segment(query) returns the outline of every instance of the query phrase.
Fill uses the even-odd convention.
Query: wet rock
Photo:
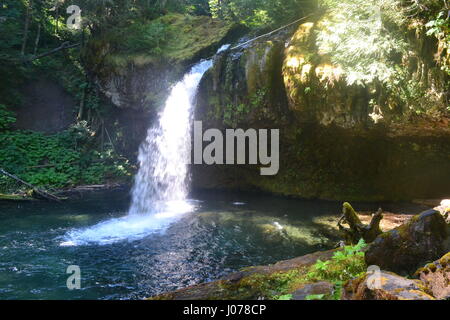
[[[450,223],[450,199],[446,199],[441,201],[439,206],[435,207],[434,210],[438,211],[443,215],[446,220],[447,223]]]
[[[331,283],[324,281],[319,282],[306,284],[292,293],[292,300],[307,300],[307,297],[311,295],[324,295],[324,297],[328,297],[332,295],[334,291],[334,285]]]
[[[450,299],[450,251],[440,259],[432,263],[426,265],[425,267],[418,270],[417,273],[421,281],[425,284],[427,288],[432,294],[435,298],[440,299]]]
[[[432,210],[428,210],[414,217],[403,225],[390,231],[379,235],[369,247],[365,256],[366,263],[369,265],[376,265],[382,269],[397,272],[405,272],[409,273],[413,272],[420,266],[425,264],[426,262],[436,260],[448,251],[450,246],[448,227],[443,217],[438,211]]]
[[[358,278],[348,281],[344,286],[342,296],[342,300],[434,300],[434,297],[428,294],[424,285],[420,280],[409,280],[394,273],[383,271],[377,274],[368,273]]]
[[[134,52],[130,52],[123,48],[114,50],[108,54],[105,59],[103,52],[108,51],[109,46],[115,46],[108,41],[110,37],[106,34],[89,44],[86,50],[87,66],[97,79],[99,87],[105,96],[109,98],[114,105],[120,108],[129,108],[133,110],[139,110],[151,108],[158,109],[166,99],[172,84],[179,80],[187,69],[202,58],[211,57],[221,45],[236,38],[244,32],[243,27],[238,24],[222,21],[216,21],[206,16],[188,16],[181,14],[170,14],[158,18],[155,22],[170,26],[169,36],[166,42],[161,45],[159,54],[152,53],[152,47],[147,48],[138,54]]]
[[[283,60],[284,44],[285,40],[282,36],[275,39],[268,39],[268,41],[256,42],[248,46],[239,49],[222,53],[214,58],[214,66],[206,72],[199,86],[195,118],[203,121],[206,126],[218,128],[227,127],[241,127],[244,122],[246,127],[259,127],[263,126],[272,127],[278,126],[287,115],[287,101],[282,78],[281,65]]]

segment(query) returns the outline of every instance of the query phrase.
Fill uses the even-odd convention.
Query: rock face
[[[440,259],[434,262],[427,265],[423,268],[419,269],[417,272],[421,281],[422,281],[435,298],[440,299],[450,299],[450,251]]]
[[[368,104],[370,97],[367,89],[360,85],[347,85],[345,71],[338,65],[331,63],[329,55],[321,54],[316,44],[315,33],[322,30],[322,24],[326,22],[327,18],[322,18],[317,21],[305,23],[301,25],[290,40],[287,48],[283,66],[284,81],[288,95],[289,107],[296,113],[326,126],[333,124],[345,128],[352,128],[358,125],[368,122]]]
[[[442,215],[438,211],[430,210],[422,213],[414,217],[406,223],[399,227],[378,236],[370,245],[365,255],[365,260],[368,265],[376,265],[382,269],[397,272],[405,272],[409,273],[413,272],[421,265],[439,258],[450,249],[448,227]]]
[[[354,279],[346,283],[343,290],[342,299],[345,300],[435,300],[435,298],[427,293],[426,294],[426,289],[421,281],[407,279],[390,272],[381,271],[377,276],[379,276],[378,283],[370,280],[373,275],[369,274],[364,275],[359,278]]]
[[[104,39],[96,39],[87,49],[88,62],[92,69],[105,95],[118,107],[129,108],[136,110],[161,107],[172,84],[180,79],[185,72],[195,63],[202,58],[211,57],[223,42],[230,41],[242,33],[242,27],[223,21],[218,21],[206,16],[193,16],[178,14],[170,14],[162,17],[153,22],[168,26],[170,30],[167,36],[168,40],[162,43],[157,53],[152,53],[153,47],[149,47],[145,50],[128,52],[124,49],[117,50],[110,48],[115,46]],[[98,57],[106,51],[106,57]]]
[[[76,101],[61,85],[50,79],[40,79],[40,80],[28,83],[24,86],[22,90],[24,98],[23,104],[13,110],[17,116],[17,121],[14,125],[15,129],[30,130],[51,134],[67,129],[75,121],[75,116],[74,111],[76,107]]]
[[[349,75],[341,66],[333,62],[328,55],[321,52],[316,44],[316,34],[324,30],[328,17],[315,17],[297,28],[267,37],[235,50],[225,52],[217,58],[214,67],[206,73],[200,85],[195,119],[203,121],[204,130],[211,128],[263,128],[280,130],[280,170],[276,176],[259,176],[259,166],[254,165],[240,166],[193,166],[193,185],[197,188],[262,190],[284,195],[326,199],[375,201],[443,197],[450,192],[450,163],[447,158],[450,153],[450,128],[444,114],[440,123],[421,116],[408,117],[408,107],[393,103],[400,97],[387,91],[381,84],[374,82],[364,86],[356,83],[350,86],[346,80]],[[437,109],[446,110],[441,99],[445,96],[443,86],[448,81],[436,67],[433,61],[433,44],[421,33],[406,36],[414,57],[406,55],[398,65],[411,64],[409,76],[411,81],[419,82],[423,79],[429,79],[439,93],[432,97]],[[377,101],[384,118],[375,123],[372,118],[374,112],[371,102]]]
[[[206,16],[193,16],[178,14],[167,14],[150,23],[157,23],[168,26],[170,34],[166,35],[167,39],[155,53],[154,47],[142,48],[136,51],[123,46],[124,39],[114,34],[103,34],[91,40],[84,51],[87,68],[91,76],[95,79],[100,90],[111,104],[104,123],[108,126],[109,132],[119,132],[123,139],[123,145],[116,146],[120,151],[133,159],[137,155],[138,147],[145,137],[148,129],[156,119],[158,113],[164,105],[172,85],[177,82],[190,67],[201,59],[211,57],[223,43],[230,41],[240,36],[243,31],[241,26],[223,21],[218,21]],[[135,33],[150,26],[142,26],[138,28],[134,25],[131,30],[124,29],[124,32],[139,38],[145,38],[146,34]]]

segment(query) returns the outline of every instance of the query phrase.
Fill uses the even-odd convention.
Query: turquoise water
[[[245,266],[267,264],[320,250],[331,248],[338,241],[317,219],[335,216],[340,212],[340,202],[290,200],[276,197],[228,194],[198,194],[188,201],[191,210],[170,218],[156,221],[154,217],[140,217],[138,221],[131,221],[125,216],[130,202],[126,191],[93,194],[59,204],[43,202],[24,203],[0,202],[0,299],[137,299],[202,282],[214,280]],[[78,265],[81,270],[81,289],[70,291],[66,285],[68,265]],[[379,204],[364,204],[357,207],[362,210],[375,210]]]

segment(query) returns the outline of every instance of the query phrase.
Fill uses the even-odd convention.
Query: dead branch
[[[81,44],[82,43],[70,44],[69,42],[65,42],[59,47],[42,54],[35,56],[34,56],[27,60],[27,62],[29,62],[45,57],[53,54],[62,50],[64,50],[80,46]]]
[[[372,242],[378,235],[382,233],[380,227],[380,223],[383,217],[381,207],[373,216],[371,221],[369,225],[363,224],[359,218],[357,214],[350,204],[346,202],[343,205],[343,214],[339,220],[337,224],[339,229],[343,236],[346,242],[352,244],[356,243],[362,238],[367,243]],[[349,228],[344,227],[341,223],[345,223],[349,225]]]
[[[45,191],[40,189],[37,187],[25,181],[14,175],[7,172],[1,168],[0,169],[0,173],[23,184],[32,189],[35,193],[44,198],[48,200],[54,201],[61,202],[61,199],[56,196]]]

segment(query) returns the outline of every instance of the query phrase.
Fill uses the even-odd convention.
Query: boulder
[[[445,218],[447,223],[450,223],[450,199],[446,199],[441,201],[439,206],[435,207],[434,210],[436,210],[440,212],[444,217]]]
[[[426,292],[426,288],[420,280],[409,280],[394,273],[383,271],[378,274],[374,274],[368,273],[358,278],[348,281],[344,286],[342,296],[342,300],[436,300]],[[376,279],[372,278],[376,275]]]
[[[430,261],[436,260],[449,250],[449,236],[448,227],[442,215],[437,211],[433,210],[429,210],[415,216],[406,223],[399,227],[379,235],[369,247],[365,256],[366,263],[369,265],[375,265],[382,269],[400,273],[401,272],[412,273],[420,266]]]
[[[429,292],[431,292],[434,297],[438,299],[450,299],[450,251],[439,260],[432,263],[428,264],[423,268],[419,269],[416,274],[418,275],[420,279],[425,285]]]
[[[324,297],[330,297],[334,292],[334,285],[331,283],[324,281],[319,281],[321,282],[310,283],[303,285],[303,286],[292,293],[292,300],[307,300],[307,297],[311,295],[324,295]]]

